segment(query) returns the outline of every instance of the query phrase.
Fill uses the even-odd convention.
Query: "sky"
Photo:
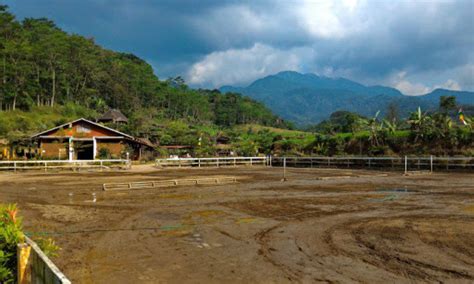
[[[420,95],[437,88],[445,88],[455,90],[474,90],[474,0],[420,0],[416,1],[376,0],[342,0],[338,1],[298,0],[256,0],[252,1],[202,0],[155,0],[2,0],[19,19],[27,17],[48,17],[65,31],[94,38],[98,44],[110,49],[134,54],[150,62],[159,78],[182,76],[192,87],[215,88],[225,85],[244,86],[259,78],[279,72],[289,70],[331,77],[343,77],[369,85],[383,85],[395,87],[407,95]]]

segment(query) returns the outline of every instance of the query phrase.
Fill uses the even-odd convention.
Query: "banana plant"
[[[408,122],[411,126],[412,131],[415,133],[415,143],[421,138],[425,138],[429,133],[431,131],[430,126],[431,128],[431,117],[425,113],[422,112],[420,107],[418,107],[417,111],[411,114],[410,118]]]
[[[398,125],[396,121],[395,120],[391,121],[385,119],[381,122],[386,126],[386,128],[390,134],[394,134],[397,130],[398,129]]]
[[[369,140],[372,146],[380,146],[378,134],[383,128],[383,121],[379,124],[378,117],[381,111],[377,111],[373,118],[366,120],[366,125],[370,133],[369,138]]]

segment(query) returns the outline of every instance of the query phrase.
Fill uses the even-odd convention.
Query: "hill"
[[[130,120],[128,128],[130,134],[152,138],[162,126],[164,122],[179,120],[189,124],[209,124],[223,127],[251,123],[273,126],[286,127],[285,123],[262,103],[235,93],[222,94],[217,90],[190,89],[180,77],[163,81],[158,78],[149,64],[135,55],[105,49],[95,43],[93,39],[65,32],[48,19],[34,19],[28,18],[18,22],[5,5],[0,5],[0,137],[20,137],[48,126],[61,123],[66,119],[74,118],[78,115],[93,119],[109,108],[119,108]]]
[[[437,110],[440,96],[455,96],[459,104],[474,105],[474,93],[437,89],[427,94],[420,96],[409,96],[402,94],[398,89],[382,86],[366,86],[344,78],[331,78],[309,74],[302,74],[291,71],[285,71],[255,81],[246,87],[240,87],[224,86],[219,89],[223,92],[234,92],[246,95],[264,103],[279,115],[300,125],[305,125],[317,123],[328,117],[332,113],[339,110],[345,110],[358,113],[367,116],[371,116],[379,110],[383,113],[389,105],[393,105],[399,110],[400,114],[405,117],[419,106],[426,110]]]

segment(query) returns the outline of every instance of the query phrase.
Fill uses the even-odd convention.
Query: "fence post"
[[[370,169],[371,167],[371,159],[372,158],[368,157],[368,163]]]
[[[282,181],[286,181],[287,180],[286,177],[286,157],[284,157],[283,160],[283,169],[284,169],[283,173],[283,177]]]
[[[46,173],[47,171],[47,162],[45,162],[44,169]]]
[[[31,283],[31,263],[30,265],[31,256],[30,258],[31,252],[31,246],[25,243],[21,244],[18,244],[17,249],[17,283],[22,284]]]
[[[200,169],[201,165],[201,160],[202,159],[198,158],[198,166]]]
[[[252,167],[252,158],[250,158],[250,164]]]
[[[103,171],[103,162],[101,159],[100,164],[100,171]],[[128,161],[128,160],[127,159],[127,161]],[[128,165],[128,162],[127,163]]]
[[[432,174],[433,170],[433,155],[430,155],[430,171]]]
[[[407,165],[407,156],[405,156],[405,173],[406,175],[408,170]]]
[[[15,173],[17,169],[16,166],[16,162],[14,162],[14,171]]]
[[[216,158],[217,163],[217,167],[219,167],[219,158]]]

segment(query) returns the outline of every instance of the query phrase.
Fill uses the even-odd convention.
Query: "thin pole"
[[[407,174],[407,156],[405,156],[405,174]]]
[[[430,155],[430,171],[432,174],[433,170],[433,155]]]
[[[286,181],[287,180],[286,175],[286,157],[284,157],[283,160],[283,177],[282,181]]]

